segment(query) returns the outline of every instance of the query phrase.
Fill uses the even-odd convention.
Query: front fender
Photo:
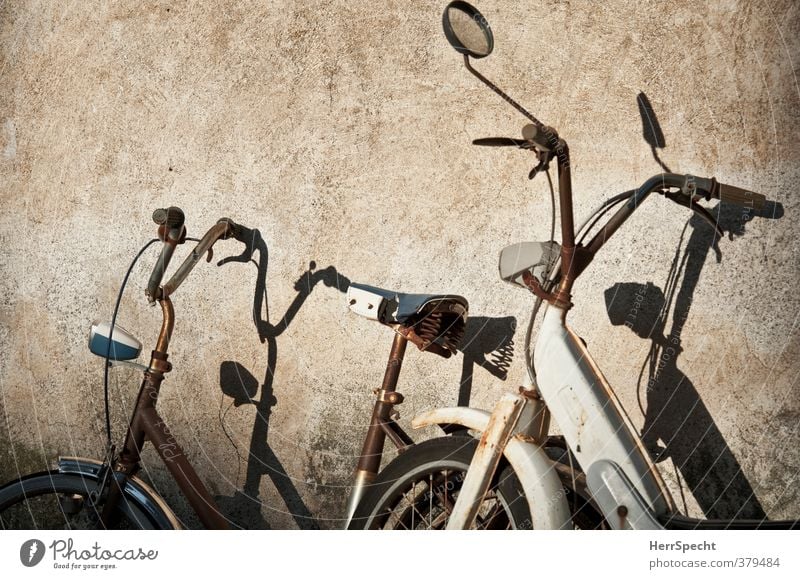
[[[541,446],[513,437],[504,450],[504,455],[514,470],[522,485],[533,521],[533,529],[562,529],[571,528],[571,517],[566,498],[565,492],[553,463]],[[482,433],[488,425],[490,413],[483,410],[464,407],[448,407],[428,411],[413,419],[412,425],[414,429],[432,425],[456,424]]]
[[[156,528],[165,529],[182,529],[181,523],[167,504],[147,483],[135,476],[129,476],[124,491],[125,497],[134,502],[154,521]],[[80,457],[58,457],[58,472],[64,474],[77,474],[94,481],[98,480],[103,463],[98,460]]]

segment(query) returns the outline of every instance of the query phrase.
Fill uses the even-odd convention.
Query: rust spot
[[[617,513],[620,519],[620,525],[619,525],[621,529],[625,527],[625,522],[628,515],[628,508],[624,505],[620,505],[617,509]]]

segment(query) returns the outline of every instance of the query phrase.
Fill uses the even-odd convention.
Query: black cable
[[[530,318],[526,332],[525,343],[525,359],[527,371],[532,383],[536,386],[536,373],[533,364],[533,352],[530,345],[536,317],[543,300],[537,296]],[[545,172],[547,178],[549,187],[551,204],[551,220],[550,241],[551,247],[554,240],[555,232],[556,212],[555,193],[552,179],[548,168]],[[555,262],[552,262],[544,273],[545,287],[549,290],[548,282],[551,274],[551,270]]]
[[[550,239],[551,245],[554,241],[555,232],[556,212],[556,208],[554,188],[551,176],[548,168],[545,172],[548,182],[550,194],[551,204],[551,222]],[[546,273],[545,278],[549,277]]]
[[[108,442],[107,448],[111,448],[113,438],[112,437],[110,417],[109,390],[108,379],[113,335],[117,316],[121,301],[130,273],[140,257],[153,243],[160,241],[158,238],[154,238],[145,244],[140,250],[131,263],[123,279],[117,298],[113,314],[109,331],[107,350],[104,360],[104,396],[106,427],[106,431]]]
[[[614,196],[605,201],[592,217],[587,220],[585,224],[581,227],[582,233],[577,241],[578,244],[581,244],[595,226],[605,214],[620,203],[629,199],[636,191],[632,189],[631,191],[627,191]]]

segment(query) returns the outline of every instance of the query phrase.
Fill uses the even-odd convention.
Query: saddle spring
[[[464,335],[465,327],[463,319],[460,315],[450,312],[434,311],[422,317],[414,327],[415,333],[426,342],[433,342],[437,340],[443,347],[455,353]]]

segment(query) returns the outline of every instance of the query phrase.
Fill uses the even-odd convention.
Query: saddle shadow
[[[463,337],[459,349],[462,353],[462,370],[457,406],[469,406],[471,395],[475,368],[480,367],[485,369],[493,376],[501,380],[505,380],[514,355],[514,335],[516,328],[516,318],[511,316],[494,318],[481,316],[468,317]]]
[[[278,338],[289,326],[316,285],[321,282],[325,285],[346,292],[350,282],[332,266],[318,271],[313,261],[293,286],[297,294],[280,320],[273,324],[269,316],[267,287],[268,249],[259,231],[242,227],[236,238],[246,246],[242,254],[222,259],[217,265],[233,262],[253,263],[257,270],[252,310],[253,322],[260,342],[266,345],[267,361],[259,396],[259,380],[239,362],[225,360],[220,367],[220,386],[223,394],[231,398],[234,407],[251,404],[255,406],[256,413],[249,448],[245,478],[243,488],[231,497],[219,497],[219,504],[236,525],[249,529],[270,528],[262,513],[262,503],[259,499],[259,488],[263,476],[268,476],[281,497],[299,529],[319,529],[317,522],[303,501],[292,480],[268,442],[269,422],[272,409],[278,402],[272,390],[278,358]]]
[[[763,519],[766,515],[741,467],[692,382],[679,367],[678,360],[682,352],[681,335],[693,303],[693,297],[709,252],[713,251],[717,262],[723,261],[717,234],[705,219],[694,213],[688,220],[678,245],[663,289],[651,283],[618,283],[605,290],[606,309],[612,324],[626,326],[638,336],[651,342],[649,351],[640,371],[637,393],[644,420],[641,437],[656,462],[670,458],[707,518],[718,519],[750,518]],[[771,203],[759,214],[745,208],[719,203],[711,209],[712,218],[731,241],[746,233],[746,224],[755,217],[779,218],[784,214],[781,204]],[[637,99],[644,129],[644,136],[656,161],[663,170],[670,171],[655,150],[666,146],[663,134],[647,97],[641,92]],[[641,399],[641,388],[645,370],[647,374],[646,387],[646,406]],[[688,231],[688,239],[684,247],[683,242]],[[672,323],[667,331],[668,319]]]

